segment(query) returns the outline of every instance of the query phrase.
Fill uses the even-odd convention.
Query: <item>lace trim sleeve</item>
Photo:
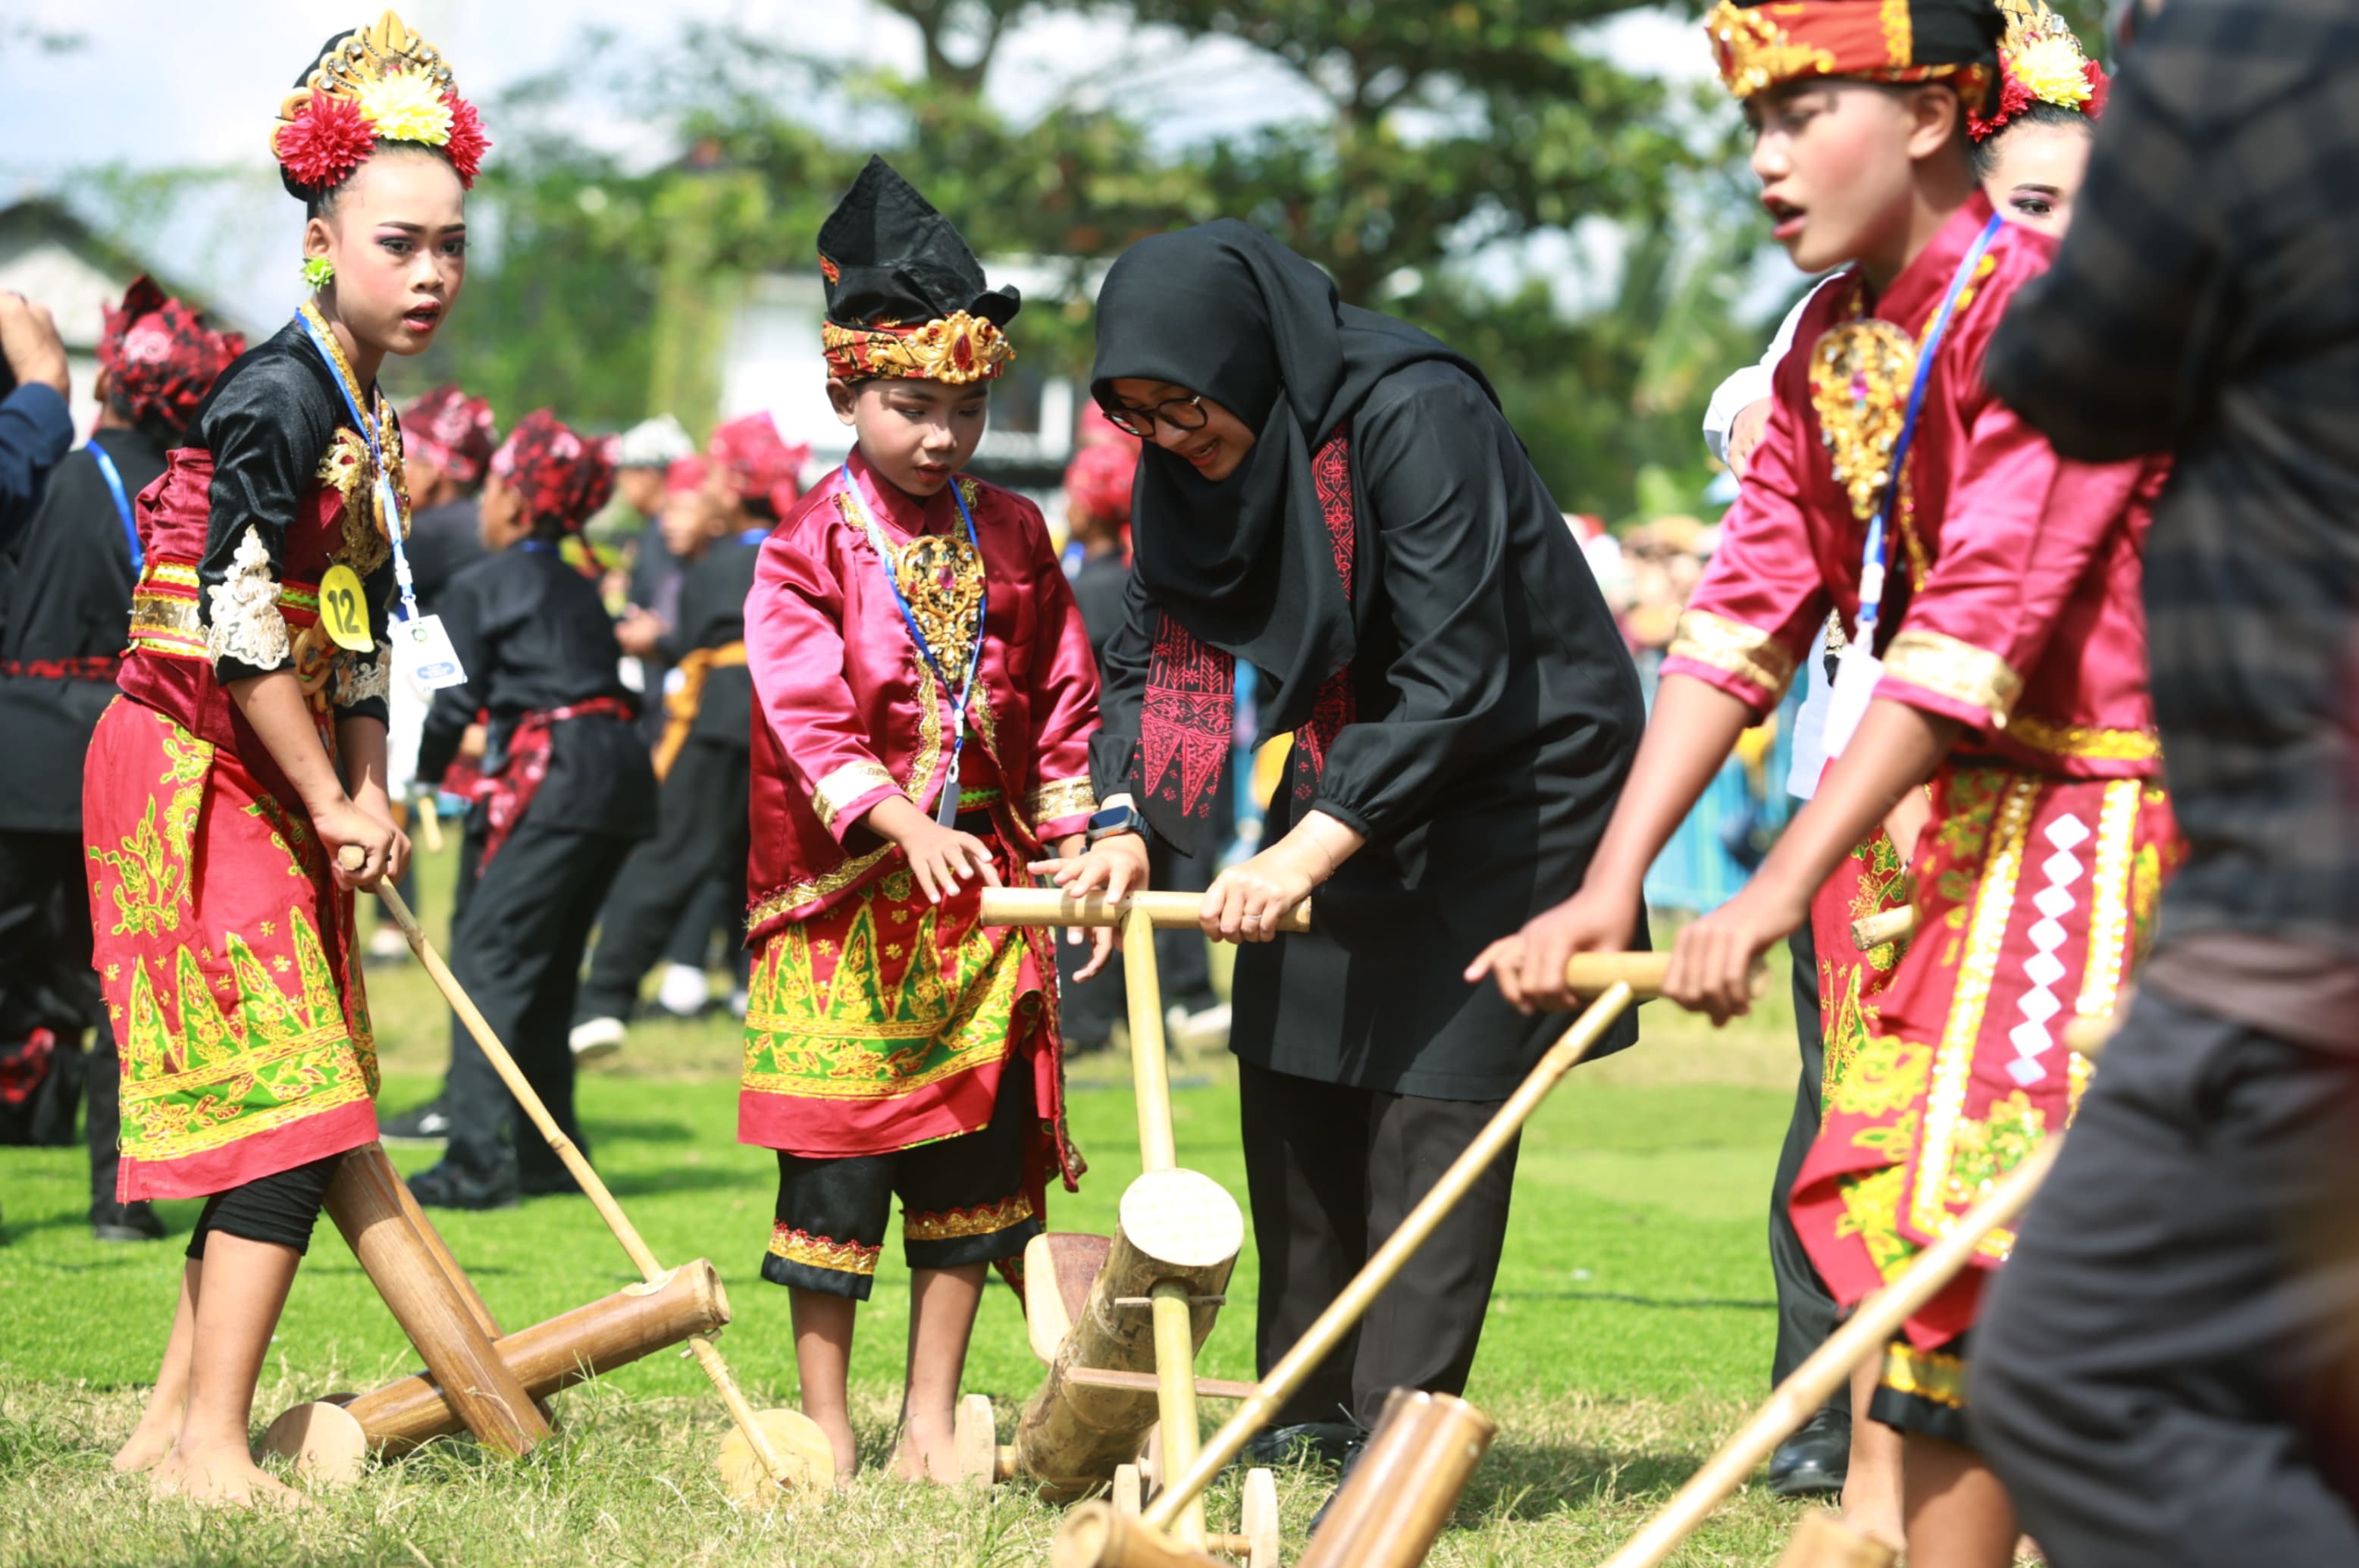
[[[250,524],[238,543],[224,580],[207,589],[209,621],[206,638],[208,654],[216,661],[227,658],[264,671],[277,669],[289,660],[289,641],[286,622],[278,606],[279,586],[271,572],[269,556],[255,528]]]

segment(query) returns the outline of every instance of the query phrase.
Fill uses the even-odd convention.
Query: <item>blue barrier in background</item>
[[[1794,805],[1786,791],[1795,716],[1801,703],[1799,680],[1777,713],[1777,730],[1766,762],[1767,799],[1757,794],[1745,764],[1734,759],[1726,762],[1650,868],[1643,887],[1649,908],[1702,914],[1728,901],[1748,880],[1749,871],[1728,849],[1728,835],[1747,820],[1772,832],[1784,827]],[[1650,650],[1638,655],[1637,665],[1650,711],[1661,654]]]

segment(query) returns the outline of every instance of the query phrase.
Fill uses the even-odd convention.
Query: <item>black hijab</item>
[[[1418,362],[1440,361],[1459,366],[1497,400],[1479,369],[1428,333],[1373,312],[1340,303],[1333,282],[1317,267],[1251,225],[1225,219],[1143,241],[1116,260],[1099,293],[1093,394],[1103,406],[1115,405],[1110,383],[1128,376],[1171,383],[1222,405],[1257,432],[1256,442],[1233,475],[1216,484],[1149,441],[1140,464],[1132,503],[1136,573],[1154,603],[1200,639],[1253,664],[1274,687],[1259,698],[1265,736],[1291,730],[1308,719],[1322,680],[1349,663],[1356,649],[1352,619],[1313,480],[1311,452],[1355,413],[1382,377]]]

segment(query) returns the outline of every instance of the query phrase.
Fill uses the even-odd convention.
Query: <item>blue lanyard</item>
[[[767,540],[771,530],[767,527],[756,527],[744,529],[735,538],[740,545],[758,545]]]
[[[846,492],[853,499],[888,587],[913,643],[946,691],[951,684],[945,669],[917,623],[895,575],[893,553],[861,495],[860,488],[849,471],[848,459],[841,470]],[[982,581],[976,628],[963,683],[960,686],[952,704],[953,735],[950,768],[938,819],[946,824],[956,815],[959,767],[965,730],[964,717],[979,675],[988,616],[987,578]],[[955,479],[950,484],[980,569],[982,556],[976,526]]]
[[[535,553],[544,553],[556,556],[560,554],[559,546],[542,539],[532,537],[527,537],[517,541],[516,547],[527,552]]]
[[[1962,259],[1941,304],[1930,325],[1917,365],[1902,426],[1896,441],[1886,487],[1871,524],[1863,559],[1855,640],[1872,654],[1886,574],[1887,523],[1905,477],[1905,467],[1934,362],[1962,293],[2005,221],[1995,212]]]
[[[96,463],[113,496],[125,534],[135,575],[144,570],[144,551],[139,541],[133,508],[118,470],[105,450],[94,439],[86,444],[85,449]]]
[[[385,460],[376,424],[361,409],[345,373],[308,307],[299,308],[297,315],[334,380],[367,446],[375,470],[378,505],[383,514],[394,562],[395,573],[406,622],[419,620],[412,577],[404,548],[406,526]]]

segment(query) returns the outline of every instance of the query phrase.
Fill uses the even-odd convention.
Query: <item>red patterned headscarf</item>
[[[1084,448],[1069,466],[1062,483],[1069,500],[1088,515],[1125,529],[1129,527],[1135,479],[1140,460],[1140,446],[1136,438],[1125,437],[1120,442],[1107,442]]]
[[[456,384],[446,384],[426,393],[413,402],[403,416],[401,427],[406,452],[439,467],[462,486],[480,483],[499,443],[494,411],[486,399],[465,395]]]
[[[1732,94],[1743,100],[1796,80],[1840,76],[1896,84],[1942,81],[1954,87],[1970,110],[1981,109],[1995,76],[1997,43],[2006,24],[1994,0],[1721,0],[1705,23],[1723,83]]]
[[[745,500],[765,500],[780,518],[800,494],[799,472],[811,453],[808,443],[788,443],[780,436],[773,416],[766,411],[742,416],[716,427],[708,443],[708,452],[736,495]]]
[[[526,518],[536,527],[550,522],[565,534],[577,533],[612,495],[615,470],[609,442],[582,438],[560,422],[550,411],[542,408],[526,416],[490,460],[490,470],[520,496]]]
[[[692,454],[674,460],[666,468],[665,490],[668,496],[702,490],[706,485],[714,469],[713,461],[701,455]]]
[[[159,422],[178,432],[184,430],[213,382],[245,350],[245,339],[237,332],[216,332],[204,326],[198,313],[178,298],[168,296],[144,273],[131,284],[119,308],[105,312],[103,334],[96,356],[108,375],[111,388],[135,423]]]

